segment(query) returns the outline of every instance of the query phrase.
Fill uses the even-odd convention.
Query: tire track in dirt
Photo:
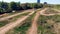
[[[0,21],[8,20],[8,19],[16,16],[24,13],[31,12],[33,10],[26,10],[23,12],[19,13],[9,16],[1,18],[0,17]]]
[[[28,14],[28,15],[18,19],[14,22],[12,22],[0,28],[0,34],[5,34],[6,33],[11,29],[12,29],[18,25],[22,25],[23,23],[21,22],[25,21],[29,16],[30,18],[30,14],[31,16],[34,12],[34,11]]]
[[[37,22],[39,15],[39,13],[36,13],[36,15],[32,21],[32,24],[30,29],[29,29],[27,34],[37,34]]]

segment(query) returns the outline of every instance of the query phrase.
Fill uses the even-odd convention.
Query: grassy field
[[[39,33],[44,34],[57,34],[55,33],[54,32],[53,28],[54,26],[53,25],[57,23],[60,23],[60,15],[49,16],[45,16],[41,15],[38,21],[38,34],[41,34]],[[48,22],[48,20],[49,20],[49,21]]]
[[[54,30],[54,24],[60,23],[60,15],[59,15],[55,14],[57,15],[48,16],[40,15],[37,23],[38,25],[38,34],[56,34]],[[32,21],[32,20],[36,14],[35,15],[36,11],[33,15],[29,15],[31,16],[29,17],[24,21],[22,23],[24,24],[20,25],[19,25],[16,27],[7,32],[6,34],[26,34],[27,31],[31,25]],[[14,17],[7,20],[3,21],[0,22],[0,27],[4,26],[5,25],[10,22],[16,21],[17,19],[18,18],[22,16],[25,16],[30,13],[25,13]],[[46,14],[51,14],[56,13],[58,12],[50,9],[47,11],[46,10]],[[38,9],[38,11],[39,11],[39,10]]]
[[[7,20],[1,21],[0,22],[0,27],[1,27],[11,22],[13,22],[17,20],[19,18],[23,16],[25,16],[29,14],[30,12],[26,13],[24,13],[20,15],[18,15],[14,17]]]
[[[60,10],[60,5],[54,5],[53,8]]]
[[[45,14],[52,14],[56,15],[48,16],[40,15],[39,19],[38,20],[38,34],[56,34],[56,32],[54,30],[54,25],[60,23],[60,15],[58,15],[56,14],[54,13],[58,13],[59,12],[49,9],[47,12],[47,9]]]
[[[60,15],[47,16],[45,16],[41,15],[38,20],[38,34],[56,34],[54,31],[54,24],[59,23],[60,23]],[[25,23],[20,26],[17,27],[9,31],[7,34],[26,34],[26,33],[29,28],[31,24],[31,21],[34,16],[32,14],[32,17],[29,17],[25,22],[24,20]],[[52,10],[51,9],[51,11],[52,11]],[[35,13],[36,13],[36,12],[35,11]]]
[[[8,32],[7,34],[26,34],[27,31],[31,25],[32,19],[35,15],[35,12],[32,16],[31,14],[31,17],[30,17],[23,22],[21,23],[25,23],[20,26],[18,24],[18,27],[16,27]]]

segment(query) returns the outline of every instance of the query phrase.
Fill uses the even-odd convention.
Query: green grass
[[[53,8],[60,10],[60,5],[54,5]]]
[[[60,23],[60,15],[56,15],[50,16],[45,16],[41,15],[38,21],[38,34],[39,34],[41,30],[41,34],[56,34],[51,30],[53,30],[53,26],[52,25],[47,23],[47,20],[52,20],[56,22],[54,23]]]
[[[0,22],[0,27],[1,27],[11,22],[14,22],[15,21],[22,16],[25,16],[29,14],[29,11],[28,13],[24,13],[16,16],[7,20],[1,21]]]
[[[18,34],[20,31],[20,34],[26,34],[26,32],[29,28],[31,25],[32,19],[35,15],[35,12],[34,14],[29,17],[29,18],[24,21],[24,22],[25,23],[20,26],[13,29],[14,32],[13,33],[10,31],[6,34],[9,34],[9,32],[12,34]]]
[[[10,21],[8,21],[4,20],[6,21],[1,21],[0,23],[0,27],[1,27],[8,23]]]

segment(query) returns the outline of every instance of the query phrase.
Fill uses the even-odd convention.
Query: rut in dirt
[[[39,16],[39,12],[37,12],[36,15],[32,20],[32,24],[27,33],[28,34],[37,34],[37,23]]]

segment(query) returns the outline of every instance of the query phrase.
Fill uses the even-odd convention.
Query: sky
[[[13,1],[18,2],[20,1],[22,3],[36,3],[38,1],[36,0],[3,0],[5,2],[9,2]],[[46,2],[49,4],[60,4],[60,0],[41,0],[41,3]],[[0,0],[1,2],[2,0]]]

